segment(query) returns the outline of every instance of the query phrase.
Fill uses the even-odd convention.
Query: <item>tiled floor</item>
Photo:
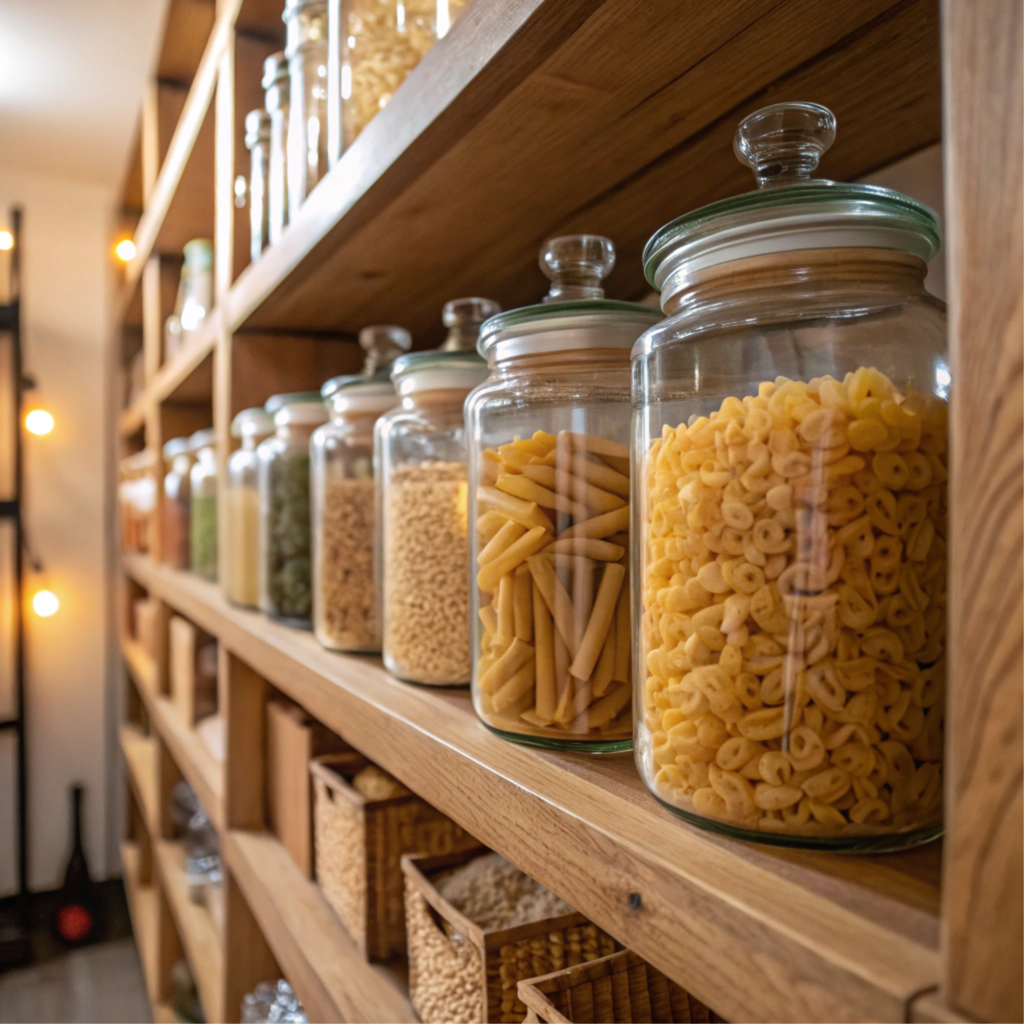
[[[0,1024],[139,1024],[150,1021],[150,1012],[141,968],[133,939],[127,938],[103,943],[72,952],[58,959],[31,967],[0,974]]]

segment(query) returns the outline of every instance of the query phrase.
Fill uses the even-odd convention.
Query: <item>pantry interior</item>
[[[286,228],[253,259],[250,234],[250,112],[264,107],[264,62],[286,46],[281,0],[170,0],[159,62],[143,98],[117,233],[137,248],[118,281],[112,377],[116,485],[141,480],[163,494],[166,442],[204,430],[213,493],[227,494],[236,415],[282,393],[318,391],[327,378],[360,373],[359,331],[370,324],[402,324],[416,352],[437,348],[447,336],[441,308],[457,295],[487,296],[508,310],[540,301],[537,251],[548,238],[594,231],[614,239],[617,259],[603,284],[607,298],[641,303],[651,295],[641,256],[648,238],[672,217],[752,187],[731,146],[739,119],[774,102],[810,99],[834,111],[839,128],[821,169],[833,181],[857,181],[943,141],[951,369],[949,636],[945,840],[898,852],[870,855],[758,845],[694,828],[652,800],[629,754],[603,757],[512,743],[481,726],[467,690],[411,685],[394,677],[375,656],[327,651],[312,633],[228,602],[213,575],[173,565],[166,503],[122,527],[115,580],[119,653],[125,666],[120,744],[127,771],[123,876],[155,1020],[168,1020],[173,964],[185,956],[207,1021],[238,1021],[244,995],[268,979],[286,978],[312,1021],[417,1021],[411,985],[426,1006],[463,982],[485,994],[465,1019],[521,1020],[528,1007],[500,983],[507,948],[533,941],[534,976],[563,967],[562,944],[595,956],[628,950],[616,969],[685,991],[672,1020],[938,1020],[1021,1020],[1021,228],[1021,13],[1015,3],[926,0],[672,5],[635,0],[472,0],[306,197]],[[440,924],[453,919],[430,874],[464,863],[485,845],[569,904],[547,909],[548,929],[483,929],[459,919],[459,943]],[[193,901],[170,796],[181,779],[188,782],[219,840],[224,883],[216,901]],[[194,239],[212,239],[212,308],[168,355],[164,325],[175,308],[185,246]],[[357,833],[376,852],[413,824],[427,859],[404,864],[405,877],[333,861]],[[527,1019],[599,1019],[543,981],[532,997],[566,1015]],[[222,499],[216,524],[221,579],[232,540]],[[592,1000],[603,979],[596,973],[572,980]],[[404,961],[405,930],[422,952],[412,968]]]

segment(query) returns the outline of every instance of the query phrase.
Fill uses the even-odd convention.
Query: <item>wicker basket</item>
[[[647,1021],[663,1024],[709,1023],[722,1020],[681,987],[631,951],[625,950],[597,960],[518,983],[519,996],[528,1008],[527,1024],[640,1024]]]
[[[369,800],[352,788],[348,781],[371,762],[356,752],[327,755],[309,762],[314,786],[314,841],[316,874],[321,890],[367,958],[383,960],[405,951],[406,943],[401,856],[405,853],[443,853],[477,846],[476,840],[430,804],[412,794],[384,800]]]
[[[439,871],[458,866],[487,851],[481,847],[445,856],[401,858],[406,878],[406,908],[411,1000],[424,1024],[488,1024],[493,1021],[517,1024],[525,1019],[527,1008],[517,994],[518,982],[609,954],[618,948],[618,943],[577,912],[508,929],[485,932],[462,915],[444,899],[429,879]]]

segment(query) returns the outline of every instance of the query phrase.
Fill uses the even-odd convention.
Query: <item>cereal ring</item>
[[[785,786],[793,776],[793,766],[788,757],[780,751],[769,751],[761,755],[758,764],[760,774],[764,781],[774,786]]]
[[[851,774],[839,767],[833,765],[822,770],[803,781],[800,788],[815,802],[830,804],[841,798],[852,786]]]
[[[703,816],[715,818],[728,818],[728,808],[724,799],[709,786],[697,789],[693,795],[693,805],[695,810]]]
[[[807,726],[798,726],[791,731],[789,738],[789,748],[787,752],[790,761],[796,771],[809,771],[817,767],[825,760],[826,754],[825,748],[821,737]]]
[[[804,674],[804,685],[811,698],[821,707],[837,711],[842,709],[846,702],[846,691],[838,679],[834,665],[828,663],[817,665],[807,670]]]
[[[729,811],[736,816],[748,817],[754,814],[757,808],[754,798],[754,790],[750,782],[736,772],[723,770],[716,763],[710,766],[709,776],[712,788],[724,801]]]
[[[874,766],[874,755],[871,747],[863,743],[851,742],[840,745],[831,751],[832,764],[844,770],[853,776],[865,777],[870,774]]]
[[[868,419],[857,419],[850,423],[847,429],[847,436],[854,451],[865,452],[872,450],[877,444],[884,443],[888,437],[888,431],[885,425],[876,420]]]
[[[848,813],[850,820],[858,824],[879,824],[885,821],[889,815],[889,809],[885,802],[877,799],[860,799],[849,809]]]
[[[738,501],[723,502],[721,511],[723,520],[727,526],[739,531],[747,531],[752,527],[754,520],[753,514],[748,506]]]
[[[754,524],[752,530],[753,542],[758,549],[766,554],[777,554],[786,552],[790,549],[791,543],[782,525],[775,519],[760,518]]]
[[[799,788],[781,785],[773,785],[767,782],[760,782],[754,788],[754,799],[756,804],[760,809],[768,811],[779,811],[798,804],[805,794]]]
[[[727,593],[731,588],[724,577],[721,563],[716,560],[701,567],[697,574],[697,581],[711,594]]]
[[[865,511],[872,525],[883,532],[894,535],[899,535],[899,528],[896,521],[897,509],[895,496],[888,490],[883,488],[870,493],[865,500]]]
[[[751,595],[758,591],[765,583],[763,571],[759,568],[745,561],[728,561],[721,564],[724,578],[733,590],[745,595]]]

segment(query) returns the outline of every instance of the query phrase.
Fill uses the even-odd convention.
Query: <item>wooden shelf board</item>
[[[215,309],[207,317],[173,358],[160,367],[150,389],[153,399],[158,402],[171,400],[190,403],[211,399],[213,386],[212,355],[220,328],[220,316]]]
[[[216,0],[170,0],[161,38],[162,42],[156,73],[158,79],[187,84],[193,80],[200,66],[205,47],[215,22]]]
[[[216,586],[137,557],[126,557],[123,567],[143,586],[216,637],[225,647],[366,755],[730,1019],[903,1019],[911,997],[939,980],[938,927],[940,848],[936,845],[898,855],[870,858],[790,851],[729,840],[689,826],[659,806],[646,791],[629,756],[599,758],[539,751],[503,741],[478,723],[466,692],[407,686],[393,679],[375,658],[343,656],[324,651],[310,635],[227,605]]]
[[[130,782],[151,839],[159,833],[159,812],[157,790],[157,756],[156,739],[146,735],[139,727],[129,724],[122,724],[119,734],[121,749],[127,765]]]
[[[143,429],[145,425],[146,403],[145,395],[139,397],[121,413],[118,422],[118,429],[121,437],[130,437]]]
[[[206,907],[193,902],[190,897],[183,844],[167,840],[158,840],[154,847],[156,867],[192,973],[207,1020],[216,1021],[224,1019],[222,1013],[224,968],[221,939],[211,913]]]
[[[140,870],[141,852],[136,842],[122,841],[120,848],[124,885],[134,934],[150,1003],[155,1004],[158,987],[158,896],[154,886],[140,884]]]
[[[137,683],[149,711],[152,700],[158,695],[158,668],[156,662],[142,646],[130,636],[122,635],[120,641],[122,655],[131,674]]]
[[[413,1022],[418,1019],[408,999],[404,965],[368,964],[315,883],[304,877],[283,845],[269,832],[228,831],[224,845],[226,861],[275,956],[313,1021]]]

